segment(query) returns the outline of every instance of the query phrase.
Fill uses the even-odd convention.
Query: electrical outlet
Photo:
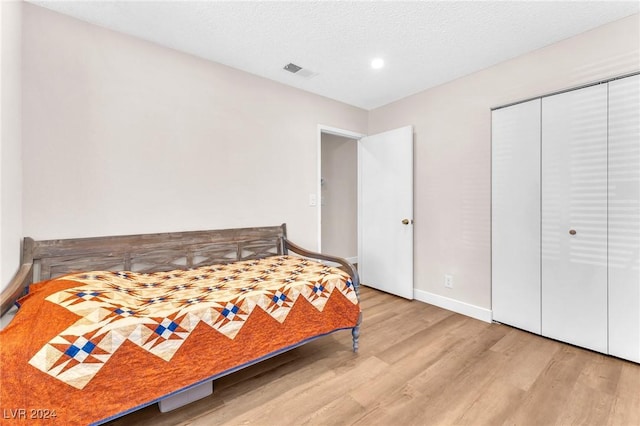
[[[317,206],[317,199],[316,194],[312,193],[310,193],[309,196],[309,206],[313,207]]]
[[[453,288],[453,279],[452,275],[446,274],[445,273],[444,280],[444,287],[449,288]]]

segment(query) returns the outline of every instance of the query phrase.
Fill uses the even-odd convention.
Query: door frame
[[[360,139],[368,135],[366,134],[360,133],[325,125],[319,124],[317,128],[317,165],[316,188],[317,234],[317,251],[321,253],[322,243],[322,204],[321,200],[322,192],[321,184],[322,172],[322,134],[329,134],[354,139],[356,143]],[[360,189],[359,174],[357,180],[358,206],[360,202]],[[360,211],[358,208],[358,223],[360,220]],[[358,243],[358,253],[360,248]],[[359,167],[356,163],[355,167]]]

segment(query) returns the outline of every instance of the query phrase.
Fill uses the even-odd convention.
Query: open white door
[[[413,299],[413,130],[412,125],[379,134],[365,137],[358,141],[358,196],[359,200],[358,241],[358,268],[361,282],[365,285],[409,299]]]

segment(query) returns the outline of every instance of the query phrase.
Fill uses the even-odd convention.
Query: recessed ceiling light
[[[384,65],[384,60],[380,58],[374,58],[371,63],[371,67],[374,69],[379,69],[383,67]]]

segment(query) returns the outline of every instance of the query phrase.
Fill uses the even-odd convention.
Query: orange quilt
[[[82,425],[108,420],[154,402],[168,395],[314,337],[357,325],[360,310],[355,290],[349,276],[340,270],[306,259],[289,256],[276,256],[267,258],[199,268],[191,270],[145,274],[101,271],[73,274],[33,285],[12,322],[0,334],[0,422]]]

